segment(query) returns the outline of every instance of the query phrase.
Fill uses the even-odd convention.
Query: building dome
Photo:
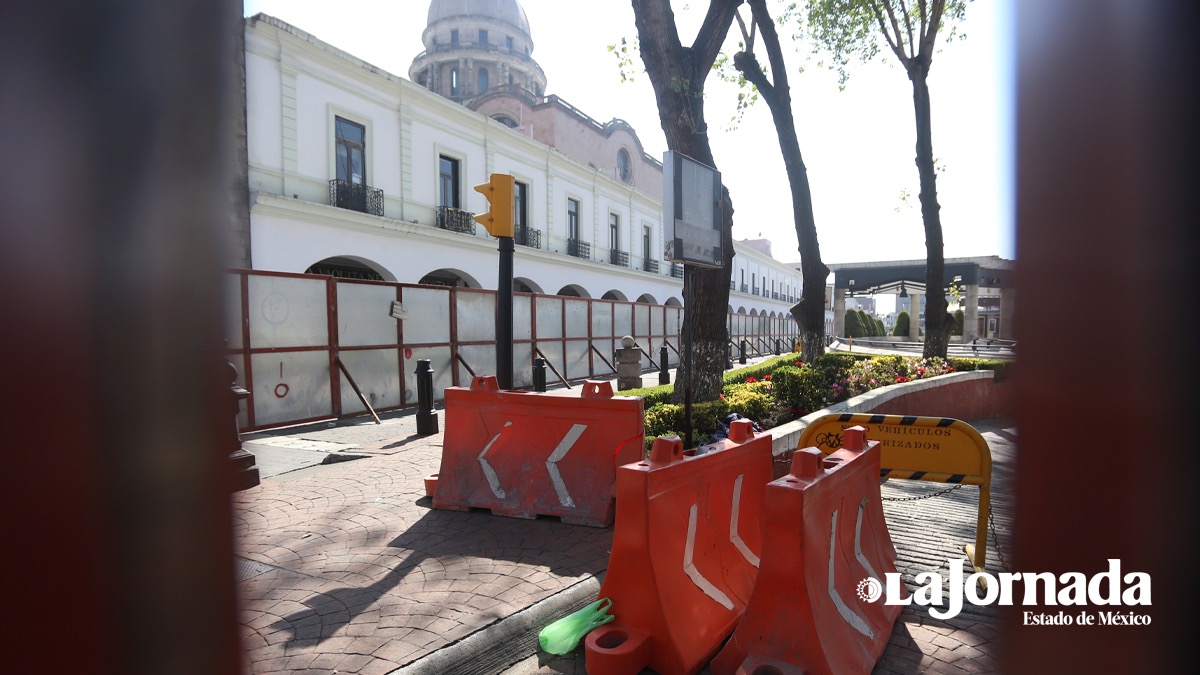
[[[527,37],[531,36],[530,26],[524,10],[516,0],[432,0],[428,13],[427,25],[432,26],[435,22],[460,17],[489,17],[510,25],[516,28]]]
[[[409,70],[410,79],[438,94],[467,105],[485,94],[493,95],[501,92],[535,98],[543,96],[546,84],[545,74],[532,57],[533,45],[528,17],[517,0],[432,0],[428,12],[428,24],[421,37],[425,50],[415,58]]]

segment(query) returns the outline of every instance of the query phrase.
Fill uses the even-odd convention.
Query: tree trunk
[[[669,0],[632,0],[643,62],[655,93],[661,124],[669,148],[715,168],[703,112],[703,86],[741,0],[714,0],[692,47],[681,46]],[[733,251],[732,234],[732,205],[727,191],[723,191],[722,230],[723,268],[712,269],[689,266],[686,270],[684,285],[685,310],[683,343],[687,348],[677,370],[674,401],[683,401],[685,391],[691,386],[693,402],[715,400],[720,396],[728,342],[727,317]]]
[[[765,0],[752,0],[750,4],[755,24],[762,33],[763,45],[767,50],[774,81],[769,81],[752,51],[738,52],[734,58],[735,67],[756,87],[771,111],[786,169],[792,200],[794,225],[797,235],[803,281],[801,300],[790,310],[800,329],[804,359],[808,363],[824,353],[825,342],[824,321],[825,290],[829,269],[822,261],[817,235],[810,187],[796,132],[786,68],[774,22],[767,10]]]
[[[946,322],[947,306],[944,290],[944,258],[942,228],[940,222],[940,207],[937,201],[936,186],[936,171],[933,158],[932,143],[930,97],[927,82],[929,65],[927,55],[923,55],[910,65],[909,76],[913,84],[914,100],[917,133],[916,162],[920,178],[920,191],[919,196],[926,239],[927,259],[925,280],[926,284],[925,333],[923,357],[946,357],[950,329]],[[919,320],[919,313],[911,319]]]

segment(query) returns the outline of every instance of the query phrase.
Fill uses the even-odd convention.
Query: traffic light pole
[[[499,264],[499,272],[496,314],[496,353],[497,383],[501,390],[513,389],[513,260],[515,248],[513,237],[500,236],[498,240]]]
[[[474,186],[474,190],[483,195],[489,201],[490,211],[473,216],[474,220],[484,225],[488,232],[498,240],[499,264],[499,276],[497,288],[496,323],[496,366],[498,387],[502,390],[513,390],[513,260],[515,248],[514,235],[514,193],[515,183],[512,175],[492,173],[487,183]]]

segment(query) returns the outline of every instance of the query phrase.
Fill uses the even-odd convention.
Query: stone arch
[[[514,277],[513,282],[513,288],[514,292],[544,294],[545,292],[540,285],[528,278],[524,277]]]
[[[423,276],[418,282],[420,284],[472,288],[480,289],[484,287],[476,279],[467,273],[461,270],[452,268],[442,268],[430,272]]]
[[[654,296],[648,293],[645,293],[638,297],[639,298],[635,301],[639,303],[652,304],[658,304]]]
[[[628,301],[628,298],[620,291],[615,289],[611,289],[602,295],[601,299],[619,301]]]
[[[340,278],[395,282],[397,278],[381,265],[368,259],[357,256],[332,256],[311,264],[305,271],[306,274],[315,274],[331,276]]]
[[[568,284],[560,289],[556,294],[562,296],[586,298],[590,298],[591,296],[583,287],[576,284]]]
[[[672,296],[667,299],[664,303],[665,306],[674,307],[683,307],[682,302],[676,297]]]

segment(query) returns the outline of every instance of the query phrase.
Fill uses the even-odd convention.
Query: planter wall
[[[1007,414],[1011,408],[1007,399],[1007,387],[994,383],[994,373],[990,371],[972,371],[946,374],[937,377],[883,387],[814,412],[790,423],[768,430],[773,438],[773,454],[777,457],[795,450],[801,434],[809,422],[827,414],[854,413],[868,413],[944,417],[949,417],[967,421],[1001,416]]]

